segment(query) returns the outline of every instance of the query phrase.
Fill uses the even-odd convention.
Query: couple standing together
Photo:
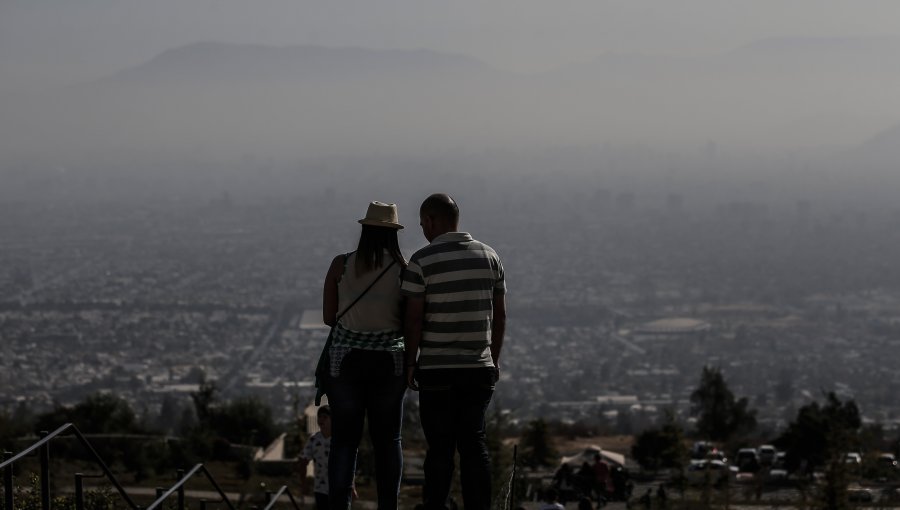
[[[499,376],[499,361],[505,327],[505,281],[503,267],[495,251],[459,229],[459,208],[449,194],[430,195],[420,207],[420,224],[428,245],[414,253],[408,263],[400,252],[396,233],[400,228],[396,205],[371,202],[364,220],[357,250],[334,258],[324,282],[324,322],[333,327],[330,353],[330,377],[326,388],[331,410],[332,435],[328,471],[330,509],[349,509],[358,447],[366,417],[374,451],[378,508],[382,510],[396,509],[402,469],[401,428],[404,395],[407,388],[419,391],[420,417],[428,447],[425,460],[423,497],[425,509],[446,509],[451,485],[455,450],[459,452],[463,503],[466,510],[489,509],[491,501],[490,461],[485,440],[485,414]]]

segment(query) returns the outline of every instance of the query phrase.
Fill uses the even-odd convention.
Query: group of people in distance
[[[485,415],[499,377],[500,357],[505,328],[505,273],[495,250],[459,230],[459,208],[448,194],[431,194],[418,210],[422,231],[429,244],[405,260],[399,248],[397,234],[401,228],[396,204],[370,202],[362,227],[357,250],[334,257],[326,276],[323,295],[323,319],[332,328],[326,389],[329,405],[319,409],[319,423],[323,433],[310,439],[301,457],[317,461],[315,493],[317,509],[348,509],[353,498],[357,453],[366,419],[373,448],[378,509],[397,509],[402,468],[401,429],[405,391],[409,389],[419,392],[421,422],[427,446],[422,506],[427,510],[448,508],[455,452],[459,452],[463,506],[468,510],[491,508],[490,462],[485,439]]]
[[[578,500],[580,509],[586,499],[589,503],[593,497],[600,507],[611,500],[627,501],[631,496],[633,486],[623,466],[617,465],[610,465],[598,452],[593,459],[593,463],[585,462],[576,470],[568,464],[562,464],[555,473],[553,479],[553,488],[547,492],[556,499],[545,498],[550,504],[556,501],[563,506],[567,501]]]

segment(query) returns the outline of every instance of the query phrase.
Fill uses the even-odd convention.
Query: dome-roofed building
[[[662,340],[678,338],[702,338],[711,328],[710,323],[702,320],[690,318],[663,318],[642,324],[633,329],[632,334],[633,338],[638,341],[655,340]]]

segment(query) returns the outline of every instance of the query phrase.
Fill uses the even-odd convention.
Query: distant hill
[[[885,54],[895,54],[900,48],[900,37],[777,37],[759,40],[736,49],[726,54],[734,56],[751,56],[775,58],[782,58],[787,56],[808,58],[813,57],[834,58],[840,56],[854,55],[858,57]]]
[[[88,84],[16,101],[0,101],[0,154],[9,159],[51,154],[60,162],[128,153],[137,162],[149,154],[188,154],[197,159],[242,157],[249,154],[290,160],[302,155],[422,151],[499,148],[511,149],[612,143],[696,149],[713,140],[723,147],[782,148],[856,144],[900,116],[900,51],[900,38],[789,38],[764,40],[715,55],[689,56],[606,54],[588,62],[527,76],[496,69],[475,58],[427,50],[381,50],[311,46],[273,46],[203,42],[170,49],[142,64]]]
[[[214,80],[218,81],[317,80],[359,78],[368,75],[389,75],[400,76],[412,73],[473,73],[498,74],[499,72],[480,61],[469,57],[427,50],[375,50],[349,47],[335,48],[306,45],[277,47],[273,46],[208,42],[199,42],[165,51],[144,64],[123,71],[103,81],[142,83],[173,81],[193,81]]]
[[[863,143],[852,152],[872,162],[889,164],[895,167],[900,165],[900,123],[877,134]]]
[[[576,74],[582,77],[593,75],[600,77],[620,77],[624,74],[643,75],[669,75],[674,74],[704,76],[716,73],[726,73],[745,72],[782,74],[786,71],[796,73],[822,72],[835,74],[855,71],[897,75],[898,69],[895,64],[900,58],[900,37],[834,38],[810,38],[794,37],[763,39],[723,53],[691,57],[631,54],[608,54],[599,57],[590,62],[567,66],[552,73]]]

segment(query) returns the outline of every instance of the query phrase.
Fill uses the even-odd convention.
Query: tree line
[[[153,473],[162,473],[209,460],[237,461],[239,474],[248,478],[251,473],[249,449],[235,449],[232,445],[264,447],[285,431],[300,433],[297,423],[279,424],[274,420],[272,410],[256,397],[241,397],[228,401],[220,399],[215,383],[203,381],[197,391],[190,394],[191,405],[184,406],[174,405],[170,399],[164,402],[159,418],[139,417],[127,401],[111,393],[94,393],[73,406],[56,405],[52,410],[34,415],[22,404],[12,411],[0,410],[0,447],[13,452],[23,446],[21,438],[53,430],[66,423],[73,423],[83,434],[96,436],[90,440],[102,458],[109,463],[120,463],[140,481]],[[54,449],[54,455],[78,458],[84,455],[79,446],[61,441]],[[295,450],[299,451],[298,438],[292,442]]]
[[[736,451],[739,447],[752,446],[752,442],[769,442],[785,453],[786,467],[792,471],[801,470],[808,475],[823,467],[835,456],[842,456],[851,451],[892,451],[898,448],[898,439],[888,440],[879,424],[864,426],[858,406],[852,399],[843,401],[833,392],[823,393],[823,402],[813,401],[799,408],[794,418],[785,429],[769,437],[757,430],[756,411],[750,408],[746,398],[737,398],[728,387],[721,369],[704,366],[697,387],[691,395],[691,416],[695,419],[693,430],[687,430],[671,415],[658,427],[648,429],[637,435],[632,452],[633,457],[647,470],[681,467],[687,460],[686,438],[716,442],[727,451]]]

